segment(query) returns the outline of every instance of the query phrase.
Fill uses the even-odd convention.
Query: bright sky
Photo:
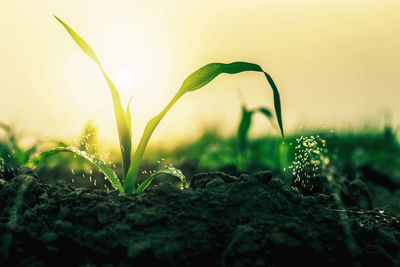
[[[400,124],[400,14],[400,0],[277,0],[181,1],[172,0],[144,1],[32,0],[2,0],[0,15],[0,121],[11,123],[19,130],[61,138],[77,137],[86,121],[91,118],[98,124],[101,136],[111,143],[117,143],[116,130],[110,93],[105,81],[95,64],[82,52],[52,15],[60,17],[85,39],[97,53],[105,70],[110,76],[131,81],[134,86],[120,93],[125,104],[133,94],[132,111],[134,134],[137,142],[147,121],[158,113],[169,101],[179,88],[185,77],[198,68],[210,62],[246,61],[260,64],[275,80],[281,93],[284,123],[287,130],[295,130],[300,126],[320,128],[324,126],[335,128],[361,127],[367,123],[381,126],[385,114],[390,113],[395,124]],[[238,89],[242,90],[248,106],[272,106],[272,93],[263,76],[258,73],[244,73],[237,75],[226,75],[219,77],[201,90],[185,95],[167,115],[156,130],[154,137],[159,140],[195,136],[204,125],[218,124],[224,132],[232,132],[237,128],[240,112]],[[261,116],[255,120],[255,132],[272,132],[268,123]]]

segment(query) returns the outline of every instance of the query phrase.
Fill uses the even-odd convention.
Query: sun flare
[[[121,91],[128,91],[132,89],[134,85],[134,78],[133,76],[128,70],[124,69],[122,70],[120,70],[113,75],[113,79],[112,80],[114,83],[117,89]]]

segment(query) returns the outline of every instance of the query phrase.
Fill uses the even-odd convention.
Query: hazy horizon
[[[134,137],[137,142],[147,121],[158,113],[169,101],[189,74],[207,63],[218,62],[246,61],[260,64],[274,79],[280,91],[284,125],[287,133],[303,127],[342,129],[361,128],[365,125],[384,125],[385,119],[395,127],[400,124],[400,94],[398,76],[400,68],[400,2],[395,0],[299,1],[147,1],[70,1],[66,2],[44,1],[6,1],[2,4],[0,55],[2,59],[0,66],[1,76],[0,121],[15,125],[18,131],[30,132],[60,139],[77,137],[88,120],[92,118],[99,127],[100,137],[116,144],[117,138],[111,96],[105,81],[95,64],[80,50],[53,16],[57,15],[75,30],[93,47],[100,59],[106,72],[113,76],[120,71],[126,71],[133,75],[134,83],[133,88],[120,94],[124,104],[133,94],[132,113]],[[260,73],[243,73],[238,75],[222,75],[201,90],[185,95],[170,111],[156,130],[154,137],[156,141],[195,136],[204,126],[218,124],[223,132],[234,132],[239,122],[240,101],[237,91],[241,89],[248,107],[267,106],[273,108],[271,89]],[[255,121],[253,132],[257,134],[274,131],[262,117],[258,116]]]

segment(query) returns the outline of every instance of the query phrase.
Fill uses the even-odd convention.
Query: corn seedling
[[[245,154],[247,150],[248,146],[248,136],[251,124],[252,124],[252,116],[257,113],[260,113],[264,115],[270,120],[272,121],[273,116],[269,109],[263,107],[249,110],[245,105],[242,105],[242,109],[241,118],[238,129],[237,133],[238,139],[238,147],[240,158],[243,159],[239,161],[241,161],[245,158]]]
[[[244,98],[240,91],[240,97],[242,102],[241,107],[241,117],[237,132],[238,148],[238,163],[240,170],[244,166],[246,159],[246,155],[248,148],[248,143],[249,139],[248,136],[250,128],[252,123],[252,119],[253,115],[259,113],[263,115],[270,121],[271,125],[275,128],[275,126],[272,113],[269,109],[265,107],[261,107],[252,109],[248,109],[244,101]],[[283,137],[283,131],[282,134]]]
[[[17,135],[12,128],[8,125],[0,122],[0,129],[4,130],[6,139],[4,141],[0,141],[0,158],[3,158],[6,165],[14,169],[19,167],[27,163],[31,157],[37,150],[37,145],[33,145],[25,149],[19,145],[19,141]]]
[[[122,193],[140,193],[145,190],[155,177],[163,173],[175,176],[181,179],[182,187],[186,185],[186,180],[182,172],[172,167],[166,167],[153,174],[141,183],[135,190],[138,171],[147,145],[155,129],[161,120],[176,102],[186,93],[200,89],[219,75],[224,73],[229,74],[234,74],[246,71],[254,71],[263,73],[272,88],[275,108],[277,120],[283,136],[283,127],[282,123],[280,98],[278,90],[274,82],[268,73],[264,72],[260,65],[244,62],[234,62],[229,64],[219,63],[215,63],[207,64],[191,74],[185,79],[180,89],[164,109],[156,116],[149,121],[146,126],[132,159],[131,157],[132,149],[131,137],[132,137],[131,127],[130,100],[125,111],[122,105],[119,94],[117,89],[102,67],[98,58],[93,50],[81,37],[59,18],[54,17],[59,21],[75,42],[81,49],[85,53],[96,63],[107,82],[112,96],[122,158],[122,183],[115,174],[105,163],[93,156],[74,148],[69,147],[65,148],[57,148],[43,152],[36,158],[32,161],[32,165],[36,165],[43,158],[59,152],[70,152],[88,160],[99,168],[110,181],[114,188],[118,189]]]

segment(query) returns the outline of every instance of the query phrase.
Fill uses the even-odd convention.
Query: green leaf
[[[14,135],[14,134],[10,126],[2,122],[0,122],[0,129],[3,129],[9,136]]]
[[[130,104],[133,97],[131,97],[128,103],[126,111],[126,118],[129,131],[131,139],[132,139],[132,134],[131,123],[131,119]]]
[[[279,127],[281,132],[282,137],[284,137],[284,133],[282,120],[281,109],[281,105],[279,92],[273,80],[269,74],[265,72],[264,73],[273,91],[274,103],[275,110]]]
[[[0,129],[3,129],[6,133],[8,137],[9,143],[9,147],[12,149],[17,146],[17,138],[15,133],[10,126],[4,123],[0,122]]]
[[[204,86],[210,82],[220,74],[225,73],[230,74],[234,74],[239,73],[245,71],[262,71],[261,67],[255,64],[244,62],[235,62],[230,64],[218,63],[211,63],[204,66],[199,69],[187,77],[184,81],[180,89],[182,95],[189,91],[194,91]]]
[[[36,146],[34,146],[29,149],[25,150],[21,148],[18,144],[18,141],[17,136],[13,130],[10,126],[4,123],[0,122],[0,129],[4,130],[8,136],[8,140],[7,145],[10,152],[9,154],[12,155],[12,160],[18,165],[22,165],[26,163],[33,152],[34,153],[36,150]]]
[[[272,112],[268,109],[264,107],[261,107],[253,110],[254,112],[258,112],[264,115],[268,119],[272,126],[275,130],[280,131],[277,128],[276,123],[275,125],[274,120]]]
[[[37,149],[37,145],[33,145],[25,151],[26,159],[24,163],[26,163],[35,152],[36,154]]]
[[[153,174],[140,184],[136,191],[137,194],[139,194],[145,190],[150,184],[154,179],[156,177],[161,174],[168,174],[177,177],[181,180],[181,189],[183,189],[186,185],[186,179],[182,172],[182,171],[171,166],[167,166],[157,172]]]
[[[275,84],[270,75],[263,71],[259,65],[245,62],[234,62],[229,64],[219,63],[212,63],[204,66],[194,72],[186,78],[178,92],[165,108],[155,117],[148,122],[142,136],[128,172],[124,186],[126,193],[132,193],[134,190],[136,180],[140,164],[146,147],[153,132],[160,121],[174,104],[186,93],[190,91],[194,91],[204,86],[210,82],[220,74],[226,73],[227,74],[234,74],[246,71],[252,71],[263,72],[273,91],[275,110],[279,126],[280,127],[282,136],[283,136],[283,127],[281,115],[281,106],[279,93]]]
[[[54,16],[63,26],[67,31],[79,47],[93,60],[99,65],[100,65],[100,62],[92,48],[75,32],[65,23],[60,19],[56,16]]]
[[[245,106],[242,106],[242,114],[238,129],[239,149],[242,154],[246,149],[247,145],[249,128],[250,128],[252,119],[253,111],[249,111]]]
[[[271,119],[269,118],[273,118],[273,116],[270,110],[264,107],[261,107],[255,110],[263,114],[268,118]]]
[[[122,154],[122,159],[123,177],[124,179],[128,171],[130,165],[132,144],[131,143],[131,131],[130,127],[127,122],[128,120],[127,115],[124,110],[122,106],[119,94],[115,86],[111,80],[104,71],[97,56],[92,48],[74,31],[65,23],[62,20],[55,16],[55,17],[62,25],[67,31],[75,42],[82,50],[86,54],[97,64],[106,80],[109,86],[113,100],[115,117],[116,119],[119,137],[121,154]]]
[[[69,152],[81,157],[87,160],[101,170],[105,176],[111,183],[114,188],[123,193],[123,187],[114,171],[109,168],[103,161],[97,158],[92,155],[87,154],[85,151],[81,151],[75,148],[71,147],[59,147],[57,148],[51,149],[43,152],[29,161],[27,164],[28,167],[35,168],[43,159],[54,155],[61,152]]]

